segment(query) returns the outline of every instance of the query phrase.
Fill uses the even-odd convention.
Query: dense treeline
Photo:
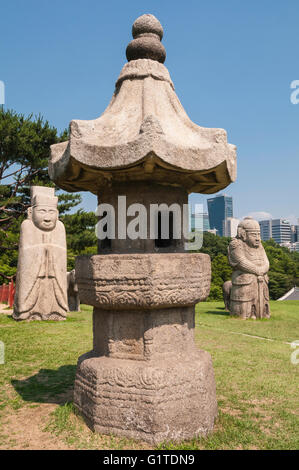
[[[291,252],[286,248],[282,247],[274,242],[274,240],[270,240],[262,243],[265,249],[270,262],[269,279],[269,291],[271,300],[275,300],[282,296],[295,285],[299,286],[299,252]],[[222,283],[231,279],[232,269],[228,263],[227,252],[228,245],[231,240],[230,238],[222,237],[206,232],[204,233],[203,248],[199,251],[210,255],[212,264],[212,276],[209,300],[222,300]]]

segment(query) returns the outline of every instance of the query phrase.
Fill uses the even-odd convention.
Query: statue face
[[[251,247],[258,248],[261,244],[261,242],[260,231],[256,230],[257,231],[246,231],[246,243]]]
[[[46,206],[38,205],[40,206],[35,206],[32,211],[32,220],[35,226],[40,229],[44,231],[50,231],[54,229],[55,228],[58,217],[58,211],[54,207]]]

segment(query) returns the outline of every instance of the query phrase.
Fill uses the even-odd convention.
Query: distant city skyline
[[[298,41],[299,3],[292,0],[277,2],[253,0],[249,3],[233,0],[205,3],[189,0],[187,6],[178,0],[158,2],[143,0],[104,2],[89,0],[85,3],[74,0],[43,2],[36,0],[13,0],[0,6],[3,20],[0,34],[1,44],[6,45],[0,49],[1,68],[0,80],[5,86],[5,107],[26,115],[39,113],[61,132],[72,119],[94,119],[102,114],[112,98],[115,83],[126,60],[125,49],[131,38],[131,24],[141,14],[152,13],[159,19],[164,29],[163,43],[167,53],[166,63],[179,98],[191,120],[202,127],[223,128],[227,131],[228,141],[237,146],[237,180],[224,190],[234,201],[234,217],[240,218],[252,214],[256,219],[285,218],[294,224],[299,216],[299,187],[298,183],[299,165],[299,100],[290,98],[298,96],[298,90],[291,88],[299,78],[298,63],[293,45]],[[84,194],[82,207],[86,210],[95,210],[97,203],[96,196]],[[206,198],[217,195],[190,195],[190,201],[203,203],[206,211]]]
[[[240,212],[239,206],[238,199],[236,195],[232,195],[229,191],[225,190],[225,194],[233,198],[234,206],[234,217],[235,217],[241,220],[245,217],[249,216],[253,218],[258,221],[270,219],[279,219],[281,218],[289,220],[291,224],[296,225],[298,224],[299,214],[299,203],[298,206],[298,212],[291,214],[287,207],[282,215],[279,211],[274,211],[273,214],[265,210],[265,208],[253,208],[247,212]],[[190,205],[191,203],[193,207],[197,203],[203,204],[204,212],[208,212],[207,201],[210,197],[216,197],[224,193],[223,191],[212,195],[191,194],[189,197]]]
[[[236,232],[236,224],[245,217],[251,217],[260,222],[261,228],[264,226],[271,227],[273,221],[274,226],[285,220],[288,222],[290,227],[293,226],[299,230],[299,218],[294,215],[287,217],[273,217],[270,213],[261,211],[257,212],[251,212],[240,218],[234,217],[233,211],[234,199],[225,192],[221,192],[211,198],[207,196],[207,203],[205,207],[204,203],[200,205],[200,210],[199,214],[203,214],[204,218],[207,217],[211,224],[211,219],[213,224],[208,228],[217,228],[217,232],[221,236],[233,236],[224,232]],[[272,236],[265,237],[262,230],[261,234],[263,240],[268,240]],[[192,202],[193,212],[196,212],[196,203]],[[222,221],[223,228],[222,233],[219,229]],[[209,204],[214,213],[212,215],[209,210]],[[221,200],[227,201],[229,205],[220,202]],[[215,208],[218,213],[215,220]],[[214,200],[219,202],[215,207],[215,204]],[[277,243],[284,241],[277,239]],[[286,240],[291,242],[291,237],[290,240]]]

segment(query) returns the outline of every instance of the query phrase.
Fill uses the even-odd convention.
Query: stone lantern
[[[74,402],[90,427],[98,432],[140,439],[153,443],[171,439],[177,441],[207,434],[212,430],[217,411],[214,374],[210,355],[194,345],[194,326],[195,304],[209,296],[211,267],[209,255],[184,252],[184,239],[152,237],[149,216],[152,205],[175,204],[181,208],[188,202],[188,193],[197,192],[208,194],[217,192],[230,184],[236,177],[236,147],[228,143],[225,130],[199,127],[190,120],[177,97],[168,71],[163,64],[167,53],[161,43],[163,27],[153,15],[142,15],[133,24],[133,38],[126,51],[128,61],[120,73],[112,99],[106,111],[97,119],[89,121],[74,120],[70,124],[70,141],[51,146],[49,173],[57,185],[67,191],[90,191],[98,195],[99,204],[111,205],[115,215],[115,238],[99,241],[99,255],[78,257],[76,261],[76,274],[81,302],[93,306],[93,349],[79,358],[75,383]],[[126,232],[127,219],[119,202],[125,196],[126,207],[141,203],[146,209],[145,237],[133,239]]]

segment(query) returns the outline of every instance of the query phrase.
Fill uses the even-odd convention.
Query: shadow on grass
[[[57,369],[42,369],[36,374],[23,380],[12,380],[11,382],[16,391],[22,398],[25,402],[46,403],[50,403],[62,405],[72,400],[72,390],[75,378],[76,370],[76,365],[65,365]]]
[[[204,312],[205,314],[209,314],[222,315],[228,316],[230,315],[228,311],[224,308],[226,307],[216,307],[215,310],[209,310]]]

